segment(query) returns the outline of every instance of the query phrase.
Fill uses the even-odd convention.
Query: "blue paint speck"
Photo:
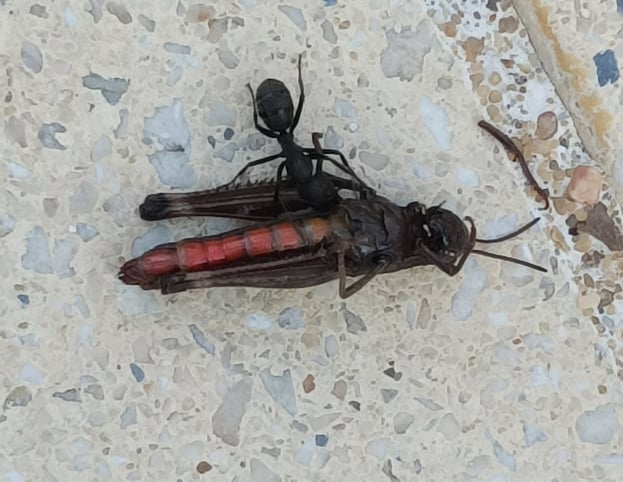
[[[623,0],[617,0],[617,10],[619,13],[623,13]]]
[[[224,134],[224,138],[225,140],[229,140],[233,137],[234,133],[234,130],[228,127],[228,128],[225,129]]]
[[[596,66],[598,82],[601,87],[609,83],[615,83],[619,78],[619,71],[616,58],[612,50],[609,49],[597,54],[592,58]]]
[[[25,294],[21,294],[17,295],[18,300],[25,306],[29,305],[30,301],[29,296]]]
[[[328,442],[328,436],[323,434],[318,434],[316,435],[315,436],[315,442],[318,447],[326,447],[326,446]]]
[[[325,7],[328,7],[336,5],[337,1],[338,0],[324,0]]]
[[[137,365],[135,363],[131,363],[130,366],[131,371],[133,375],[137,382],[139,382],[139,383],[143,381],[145,377],[144,371]]]

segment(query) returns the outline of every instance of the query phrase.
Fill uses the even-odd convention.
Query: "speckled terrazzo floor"
[[[0,477],[9,482],[39,480],[194,480],[261,481],[410,480],[621,480],[622,448],[621,244],[619,204],[601,167],[585,154],[569,114],[556,94],[510,2],[368,2],[364,3],[243,1],[231,3],[76,1],[40,3],[0,1],[3,136],[0,164],[0,401]],[[161,242],[229,229],[229,221],[186,219],[151,224],[138,219],[137,206],[149,192],[211,188],[228,180],[247,161],[276,151],[276,144],[254,131],[247,84],[276,76],[295,90],[297,54],[302,53],[307,101],[296,137],[304,144],[313,131],[324,130],[326,146],[340,148],[370,183],[396,202],[444,203],[457,213],[474,217],[484,237],[500,235],[538,215],[542,222],[518,238],[490,248],[547,266],[545,275],[474,255],[454,279],[431,267],[382,276],[346,302],[338,299],[336,283],[299,290],[216,289],[165,296],[122,285],[115,277],[122,262]],[[504,150],[475,125],[484,117],[517,139],[538,179],[552,194],[552,208],[546,212]]]

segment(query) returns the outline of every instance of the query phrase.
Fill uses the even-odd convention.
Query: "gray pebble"
[[[277,8],[283,13],[302,31],[306,31],[306,22],[303,14],[301,9],[287,5],[281,5]]]
[[[62,124],[54,122],[50,124],[43,123],[38,133],[38,137],[44,147],[52,149],[64,150],[67,148],[57,140],[55,136],[58,133],[62,133],[66,132],[66,128]]]
[[[125,79],[119,78],[106,79],[97,74],[92,73],[82,78],[83,86],[92,90],[100,90],[107,102],[112,105],[116,105],[119,101],[123,94],[127,92],[129,84],[129,81]]]
[[[43,60],[41,51],[37,46],[25,40],[22,45],[21,52],[22,61],[26,67],[35,73],[39,73],[42,68],[42,64]]]

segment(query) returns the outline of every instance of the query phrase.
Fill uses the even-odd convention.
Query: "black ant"
[[[251,93],[253,104],[254,125],[261,133],[278,141],[282,149],[280,153],[249,162],[234,178],[229,185],[234,184],[239,177],[250,168],[280,158],[286,158],[277,169],[277,186],[275,192],[275,202],[277,202],[284,169],[296,187],[300,197],[316,210],[326,210],[340,200],[338,189],[349,188],[360,193],[362,197],[375,193],[354,172],[341,152],[331,149],[304,148],[295,143],[294,131],[300,119],[305,98],[301,69],[301,55],[298,56],[298,81],[300,92],[298,104],[295,113],[291,95],[284,83],[276,79],[266,79],[259,86],[255,95],[249,83],[247,87]],[[330,162],[353,179],[351,181],[323,172],[322,165],[324,161]],[[316,145],[321,134],[315,132],[312,136]],[[331,155],[339,156],[341,163],[329,157]],[[258,121],[258,112],[265,125],[261,126]],[[316,160],[316,167],[314,172],[313,160]]]

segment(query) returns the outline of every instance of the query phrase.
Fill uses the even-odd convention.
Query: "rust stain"
[[[550,42],[558,63],[559,68],[563,71],[569,74],[571,85],[574,90],[578,93],[584,92],[590,89],[590,85],[587,79],[590,71],[582,66],[581,59],[564,51],[554,33],[549,21],[549,8],[541,4],[541,0],[533,0],[536,16],[542,33]],[[580,94],[578,104],[587,117],[589,122],[594,129],[594,133],[602,147],[608,148],[609,145],[606,139],[606,135],[613,123],[613,117],[608,111],[599,108],[603,105],[603,99],[599,96],[595,94],[585,95]]]
[[[581,90],[586,85],[587,69],[583,67],[579,59],[563,51],[555,35],[549,22],[549,8],[540,4],[540,0],[534,0],[534,5],[537,18],[542,32],[546,38],[550,41],[560,67],[567,72],[573,75],[571,82],[574,89]]]
[[[609,147],[605,137],[611,126],[614,120],[612,115],[609,111],[598,108],[603,105],[603,99],[595,93],[590,95],[582,95],[578,100],[578,105],[587,116],[592,119],[591,125],[589,126],[601,143],[602,147]]]
[[[593,127],[594,125],[596,135],[600,142],[602,147],[609,148],[610,146],[606,139],[606,135],[610,130],[614,119],[611,113],[605,110],[600,110],[594,113],[593,122]]]

